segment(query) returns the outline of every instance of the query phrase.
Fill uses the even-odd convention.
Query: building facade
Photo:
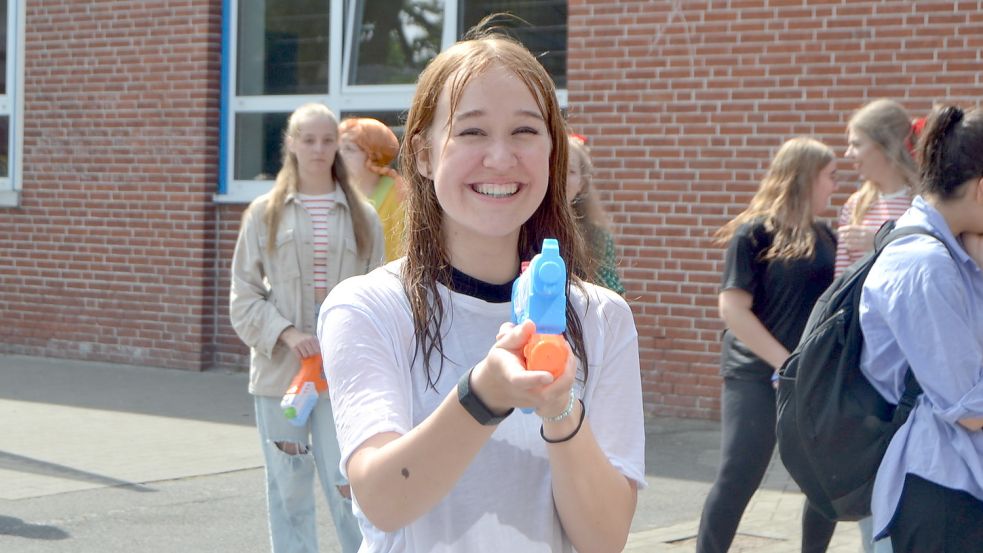
[[[915,117],[941,101],[979,108],[983,97],[983,2],[802,0],[529,1],[407,0],[0,0],[3,60],[0,100],[0,234],[0,352],[199,370],[218,367],[246,370],[249,354],[228,325],[228,271],[241,213],[249,200],[268,189],[279,162],[279,141],[286,115],[303,101],[323,101],[340,115],[371,115],[398,127],[420,68],[486,13],[511,10],[530,24],[516,33],[542,60],[556,80],[573,129],[588,138],[596,166],[595,180],[613,220],[623,276],[640,335],[643,386],[647,413],[714,418],[719,410],[717,289],[723,249],[711,241],[712,232],[745,206],[774,151],[788,136],[813,135],[843,153],[849,113],[870,99],[886,97],[901,101]],[[842,161],[837,206],[858,183],[850,164]]]

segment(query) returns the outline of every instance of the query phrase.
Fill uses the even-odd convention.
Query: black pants
[[[772,456],[776,443],[776,400],[774,388],[768,381],[744,380],[725,378],[722,393],[722,409],[721,462],[715,482],[708,496],[702,513],[697,541],[697,553],[722,553],[728,550],[734,538],[741,518],[752,496],[760,485]],[[813,509],[805,508],[802,518],[802,552],[824,553],[836,526]]]
[[[888,528],[894,553],[958,553],[983,551],[983,502],[965,492],[944,487],[908,473],[898,507]]]

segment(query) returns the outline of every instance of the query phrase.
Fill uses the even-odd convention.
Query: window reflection
[[[400,0],[396,2],[382,2],[378,0],[358,0],[351,13],[350,58],[348,84],[357,85],[382,84],[413,84],[425,66],[440,50],[444,0]]]
[[[9,116],[0,116],[0,177],[5,178],[10,177],[9,170]]]
[[[501,26],[507,27],[510,33],[536,55],[553,79],[558,88],[566,88],[567,28],[568,9],[566,0],[459,0],[460,24],[458,28],[459,38],[488,14],[508,12],[530,24],[502,19]]]
[[[241,0],[238,5],[237,76],[237,95],[266,95],[324,93],[328,86],[328,41],[330,0]]]
[[[0,94],[7,94],[6,85],[7,63],[8,52],[7,51],[7,42],[8,38],[7,31],[8,6],[6,1],[0,0]],[[6,169],[4,175],[6,177]],[[3,157],[6,158],[6,153]],[[6,168],[6,164],[3,165]]]
[[[240,113],[236,115],[235,158],[234,178],[238,180],[273,180],[281,166],[281,149],[284,131],[289,113]]]

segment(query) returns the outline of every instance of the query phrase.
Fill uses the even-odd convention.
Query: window
[[[19,124],[23,110],[21,89],[23,60],[23,36],[19,29],[24,29],[24,22],[21,2],[17,0],[0,0],[0,206],[18,206],[20,159],[22,136]]]
[[[315,101],[327,104],[339,117],[364,116],[379,118],[400,134],[419,73],[438,52],[454,43],[467,29],[487,14],[507,10],[529,23],[530,27],[511,25],[510,32],[538,55],[561,89],[566,87],[567,1],[547,0],[223,0],[222,95],[218,202],[246,202],[268,190],[280,165],[282,134],[288,114],[300,104]],[[565,105],[566,93],[560,90],[560,102]]]

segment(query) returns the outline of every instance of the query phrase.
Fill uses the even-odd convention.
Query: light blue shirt
[[[860,368],[882,396],[896,405],[903,393],[906,370],[909,363],[923,390],[908,421],[901,427],[889,445],[876,477],[872,501],[875,537],[882,537],[898,506],[906,474],[913,474],[944,487],[965,491],[983,502],[983,432],[964,429],[957,420],[983,416],[983,273],[951,231],[941,214],[920,197],[915,198],[910,209],[897,222],[897,226],[920,226],[931,230],[946,243],[956,256],[955,260],[936,238],[916,235],[901,238],[887,246],[872,268],[864,284],[860,307],[860,322],[865,339]]]

